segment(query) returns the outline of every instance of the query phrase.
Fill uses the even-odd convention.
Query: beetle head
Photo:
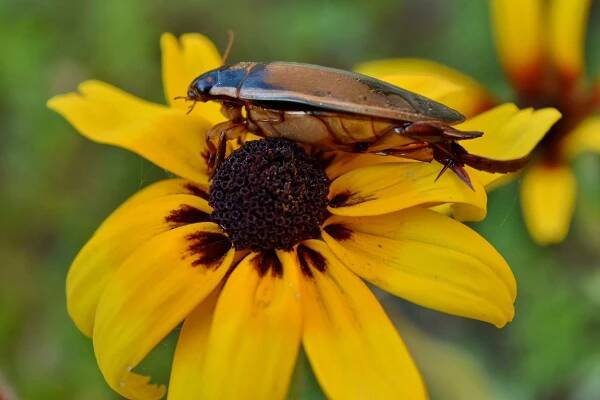
[[[187,96],[187,100],[206,102],[212,98],[210,93],[211,89],[218,83],[217,71],[212,70],[201,75],[192,81],[188,88]]]

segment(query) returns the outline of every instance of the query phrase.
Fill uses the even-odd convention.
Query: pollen
[[[303,240],[320,237],[320,227],[327,215],[327,196],[329,188],[329,181],[318,160],[311,157],[297,144],[283,139],[270,138],[247,143],[232,153],[218,168],[211,183],[209,203],[214,209],[212,217],[226,232],[237,250],[248,249],[255,251],[263,251],[277,249],[288,250]]]

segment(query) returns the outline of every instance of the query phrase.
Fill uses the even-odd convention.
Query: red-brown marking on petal
[[[473,110],[470,115],[473,116],[480,114],[493,108],[498,105],[498,101],[497,101],[493,98],[491,96],[487,95],[487,96],[475,105],[473,106]]]
[[[195,257],[191,264],[194,267],[202,265],[210,269],[215,269],[220,265],[227,252],[231,249],[232,245],[231,241],[224,234],[212,232],[204,232],[200,231],[189,235],[185,238],[191,242],[188,248],[189,253]]]
[[[345,191],[334,196],[329,202],[329,206],[333,208],[341,207],[346,205],[346,203],[350,198],[350,197],[354,194],[348,191]]]
[[[301,270],[304,275],[308,277],[314,277],[311,269],[311,266],[321,272],[324,272],[326,268],[326,260],[324,256],[318,252],[302,244],[298,246],[296,251]]]
[[[281,263],[274,250],[270,250],[261,252],[255,256],[252,260],[260,276],[264,276],[267,272],[271,271],[272,276],[277,277],[283,277],[283,267]]]
[[[542,160],[545,164],[558,166],[563,165],[567,162],[565,151],[565,140],[576,128],[579,124],[589,116],[600,111],[600,93],[596,94],[592,91],[585,93],[577,93],[573,94],[565,93],[561,96],[560,93],[553,98],[549,93],[544,99],[532,104],[527,104],[536,107],[540,104],[545,107],[552,106],[558,109],[562,113],[562,117],[557,123],[552,126],[548,132],[536,147],[536,151],[541,155]],[[545,99],[546,103],[541,102]]]
[[[165,221],[168,223],[174,228],[184,225],[193,223],[206,222],[210,222],[211,218],[210,214],[189,205],[181,204],[179,208],[171,211],[168,216],[165,217]]]
[[[336,195],[329,201],[328,205],[333,208],[353,206],[367,201],[371,201],[377,198],[373,196],[356,196],[356,193],[348,192],[350,191],[346,191]]]
[[[532,99],[537,98],[547,83],[547,79],[545,79],[546,71],[544,65],[543,60],[536,59],[529,64],[521,66],[518,70],[507,71],[521,99]]]
[[[352,230],[346,226],[342,224],[331,224],[324,227],[325,232],[326,232],[335,239],[341,241],[350,239],[352,236]]]
[[[184,184],[184,188],[188,190],[190,193],[203,199],[207,200],[209,199],[209,195],[206,191],[199,187],[189,182]]]

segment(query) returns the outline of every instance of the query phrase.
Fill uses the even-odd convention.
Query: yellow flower
[[[92,338],[98,364],[108,384],[123,397],[134,399],[159,399],[167,389],[132,371],[158,343],[183,322],[174,358],[169,391],[169,399],[224,398],[276,399],[284,397],[301,343],[325,393],[332,398],[426,398],[421,377],[398,333],[361,277],[386,291],[426,307],[503,326],[514,318],[515,279],[503,257],[478,234],[461,223],[428,208],[449,204],[466,217],[483,218],[486,210],[486,194],[481,180],[473,180],[473,191],[452,173],[435,180],[441,165],[400,161],[387,157],[337,154],[325,169],[297,145],[274,139],[249,142],[230,154],[209,184],[203,136],[211,125],[223,119],[212,104],[198,105],[191,114],[171,97],[185,93],[188,83],[197,75],[222,63],[211,41],[200,35],[183,35],[179,40],[167,33],[162,37],[163,77],[169,106],[152,104],[99,81],[82,82],[79,92],[56,96],[47,105],[62,115],[83,135],[95,141],[127,148],[180,177],[156,182],[131,197],[104,221],[74,260],[67,277],[67,305],[70,316],[81,331]],[[550,110],[534,112],[506,104],[463,123],[501,143],[503,134],[512,142],[501,146],[513,157],[528,153],[556,115]],[[438,96],[447,96],[453,87],[446,88],[412,77],[412,83],[438,90]],[[293,225],[280,210],[296,210]],[[513,144],[517,129],[524,139]]]
[[[586,87],[584,76],[584,56],[583,52],[586,21],[589,12],[590,0],[492,0],[491,8],[499,57],[518,97],[519,104],[527,106],[553,106],[561,111],[563,118],[537,146],[533,164],[525,171],[521,187],[521,204],[526,225],[533,239],[540,244],[551,244],[561,242],[567,235],[576,200],[576,181],[568,162],[583,151],[600,152],[600,80],[596,79],[593,87]],[[388,80],[394,75],[411,75],[418,71],[420,75],[442,80],[463,88],[463,94],[446,102],[469,117],[496,104],[493,97],[480,85],[470,78],[456,71],[427,60],[403,59],[394,59],[365,63],[357,68],[361,72]],[[505,154],[504,149],[483,148],[484,141],[464,143],[467,150],[487,155],[490,151]],[[495,187],[486,184],[488,190]],[[523,139],[518,135],[515,140]]]

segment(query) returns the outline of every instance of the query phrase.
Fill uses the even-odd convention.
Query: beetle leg
[[[465,165],[481,171],[493,173],[505,173],[516,172],[525,166],[529,160],[529,156],[516,159],[504,160],[496,160],[468,153],[462,146],[455,142],[438,143],[432,144],[434,158],[445,166],[437,177],[442,175],[445,170],[449,168],[464,182],[470,187],[473,188],[469,177],[464,167]]]
[[[226,132],[221,132],[218,143],[218,146],[215,153],[214,161],[214,165],[212,166],[211,177],[218,168],[225,158],[227,141],[226,136]]]
[[[408,144],[403,146],[385,149],[376,152],[375,154],[379,155],[388,156],[392,156],[410,159],[419,161],[428,162],[432,161],[433,157],[432,150],[429,144],[424,142],[414,142],[416,143]]]
[[[226,121],[215,125],[206,133],[206,140],[207,144],[215,139],[220,139],[222,133],[224,132],[226,135],[226,140],[232,140],[244,135],[246,132],[246,127],[245,122]]]
[[[221,102],[221,113],[229,120],[238,123],[242,122],[244,118],[243,119],[242,112],[242,108],[239,104],[225,101]]]
[[[433,122],[422,121],[404,124],[392,128],[392,131],[397,134],[405,135],[412,138],[432,143],[441,142],[451,140],[462,140],[478,138],[482,136],[484,132],[474,131],[460,131],[450,126]]]
[[[523,168],[529,162],[529,155],[518,159],[502,160],[496,160],[468,153],[462,156],[462,158],[465,164],[478,170],[494,173],[506,173],[515,172]]]
[[[404,136],[414,140],[416,142],[398,146],[382,149],[373,152],[382,155],[388,155],[413,159],[428,162],[434,159],[444,166],[436,178],[437,181],[449,168],[464,182],[473,190],[473,186],[465,167],[466,165],[478,170],[494,173],[506,173],[518,171],[527,164],[529,157],[509,160],[496,160],[468,153],[466,149],[456,142],[460,140],[478,138],[484,133],[475,131],[470,132],[458,130],[449,126],[432,122],[402,123],[391,128],[390,133]]]
[[[428,142],[419,139],[407,138],[402,138],[398,135],[408,123],[403,125],[391,126],[380,132],[378,138],[371,143],[361,142],[356,143],[352,148],[352,152],[366,152],[384,156],[392,156],[410,159],[420,161],[430,162],[433,158],[432,151]]]
[[[445,164],[438,174],[435,179],[435,181],[439,180],[439,179],[446,171],[449,167],[449,165],[447,164]]]
[[[231,121],[224,121],[226,122],[219,123],[215,125],[208,130],[205,135],[205,140],[207,148],[208,155],[213,155],[217,152],[217,147],[214,142],[220,135],[220,133],[228,129],[231,125]]]
[[[475,191],[475,190],[472,184],[469,176],[463,165],[457,164],[454,162],[449,162],[449,163],[445,165],[438,175],[441,176],[445,169],[450,168],[471,190]],[[436,180],[438,179],[437,177]]]
[[[206,156],[206,160],[209,177],[211,178],[225,158],[226,154],[227,143],[226,134],[225,132],[221,132],[216,146],[212,141],[207,141],[208,150]]]
[[[436,178],[437,181],[447,169],[451,169],[463,182],[473,190],[474,188],[467,172],[464,167],[464,163],[463,156],[469,153],[464,148],[456,143],[452,142],[448,142],[446,143],[440,143],[432,144],[433,150],[433,155],[434,159],[444,165],[444,166]]]
[[[245,122],[225,121],[214,126],[207,132],[205,138],[207,149],[204,155],[206,160],[210,177],[215,172],[221,162],[225,159],[227,142],[229,140],[238,139],[242,139],[247,130],[246,127]]]

